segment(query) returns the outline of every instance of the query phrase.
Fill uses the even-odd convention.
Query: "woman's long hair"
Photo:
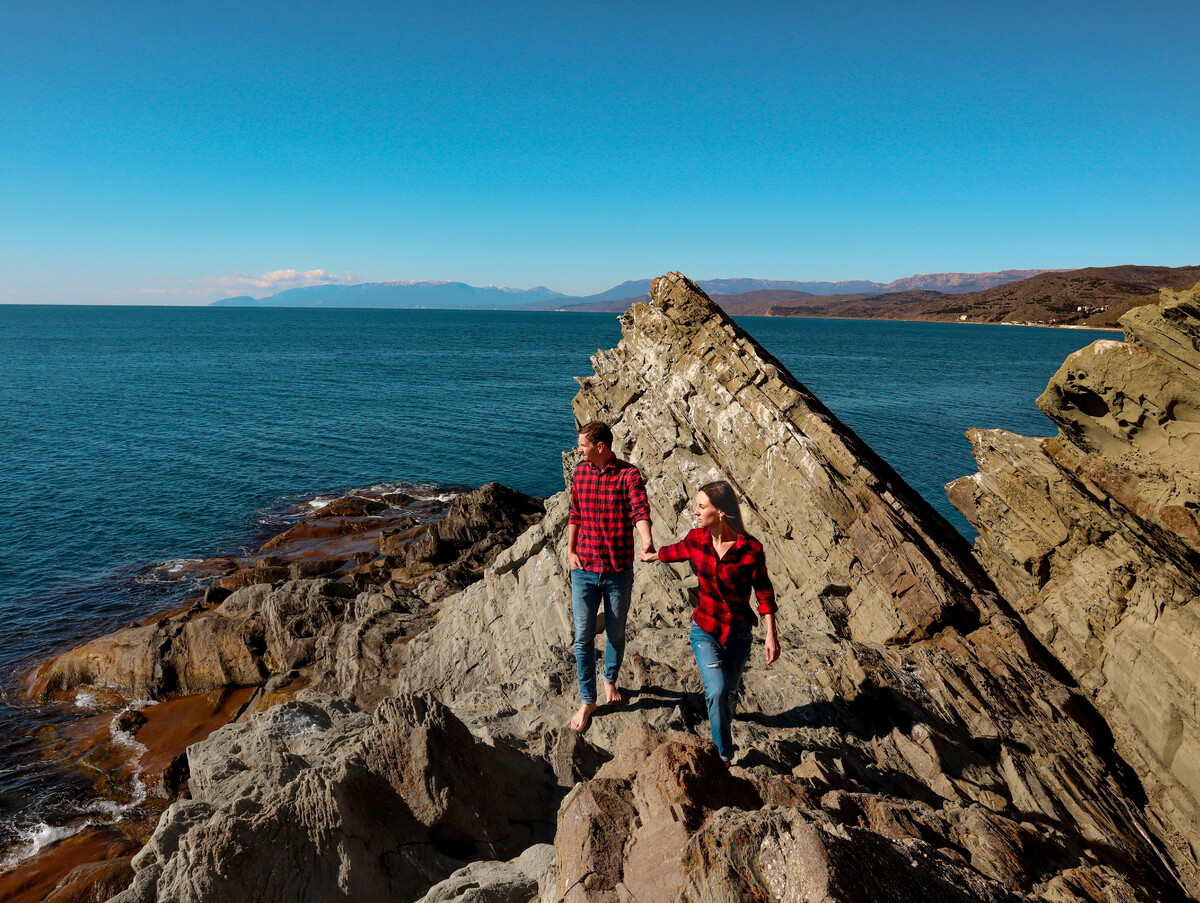
[[[705,493],[712,505],[725,515],[725,519],[734,530],[741,533],[745,532],[742,520],[739,503],[731,486],[725,481],[714,481],[703,486],[697,491]]]

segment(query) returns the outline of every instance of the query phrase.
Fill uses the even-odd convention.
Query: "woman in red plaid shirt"
[[[703,679],[712,738],[722,759],[729,764],[733,755],[730,696],[736,693],[752,644],[752,628],[759,620],[748,600],[753,589],[766,628],[765,655],[768,666],[780,657],[775,620],[775,593],[767,572],[762,544],[744,531],[737,499],[728,483],[721,481],[706,484],[697,492],[694,513],[699,526],[689,532],[682,541],[660,548],[657,553],[646,551],[638,555],[642,561],[690,561],[699,579],[699,605],[693,610],[690,640]]]

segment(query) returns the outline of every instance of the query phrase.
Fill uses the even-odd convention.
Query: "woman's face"
[[[707,494],[703,492],[697,492],[694,515],[699,525],[710,530],[721,522],[721,516],[719,510],[713,506]]]

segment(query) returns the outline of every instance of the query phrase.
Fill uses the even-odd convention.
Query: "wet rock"
[[[456,496],[441,519],[420,527],[403,542],[383,536],[386,526],[376,517],[326,517],[330,506],[263,545],[270,551],[206,589],[203,605],[94,640],[45,663],[36,674],[31,691],[35,698],[84,686],[113,688],[136,697],[157,699],[221,689],[263,685],[272,675],[305,668],[305,684],[334,690],[371,706],[387,694],[396,670],[394,643],[427,624],[429,602],[471,583],[494,557],[542,514],[542,502],[494,483]],[[310,544],[319,536],[361,535],[368,523],[376,551],[366,552],[366,563],[351,569],[341,544],[319,551]],[[381,501],[354,496],[335,504],[337,511],[378,512],[387,508]],[[375,554],[381,542],[401,554],[405,567],[393,557]]]

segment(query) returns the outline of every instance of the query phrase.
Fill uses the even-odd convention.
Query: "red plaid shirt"
[[[689,560],[699,579],[699,603],[693,612],[692,620],[722,643],[726,643],[735,622],[744,620],[757,625],[758,619],[748,602],[752,587],[757,597],[759,614],[776,612],[775,593],[766,568],[763,548],[760,542],[746,533],[739,533],[734,543],[722,559],[717,557],[708,528],[699,527],[690,531],[682,541],[658,549],[659,560],[666,562]]]
[[[575,550],[584,569],[595,572],[615,572],[631,567],[634,559],[634,548],[631,527],[641,520],[650,520],[650,511],[643,479],[636,466],[614,457],[601,470],[587,461],[580,462],[573,476],[569,518],[569,523],[579,527]]]

